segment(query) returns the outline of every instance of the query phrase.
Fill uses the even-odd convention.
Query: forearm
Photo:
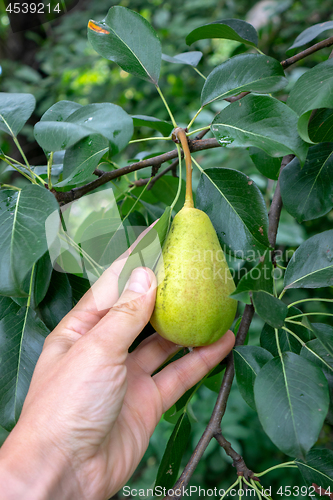
[[[84,499],[83,495],[78,493],[78,485],[72,470],[65,458],[59,449],[42,438],[38,439],[34,432],[30,433],[30,427],[17,425],[7,439],[0,450],[0,500],[18,500],[23,498],[27,500],[69,500]]]

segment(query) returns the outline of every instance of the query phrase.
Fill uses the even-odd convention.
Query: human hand
[[[133,473],[148,446],[149,439],[162,415],[170,407],[191,387],[228,354],[234,344],[234,336],[230,330],[218,341],[210,346],[197,348],[180,359],[171,363],[156,374],[152,375],[178,347],[156,333],[145,340],[129,355],[128,349],[148,321],[154,308],[156,281],[152,270],[141,268],[135,269],[123,294],[118,299],[118,278],[125,260],[117,260],[102,276],[47,338],[35,370],[19,421],[0,451],[0,496],[2,500],[24,498],[28,500],[106,500],[122,487]],[[104,304],[103,309],[96,307],[96,302]]]

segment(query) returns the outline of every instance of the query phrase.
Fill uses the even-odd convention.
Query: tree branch
[[[158,180],[167,173],[172,170],[176,170],[177,165],[178,167],[179,160],[177,157],[172,163],[171,165],[170,165],[160,173],[153,178],[154,179],[148,178],[139,179],[132,184],[136,186],[136,187],[140,187],[145,185],[149,183],[147,190],[151,190],[157,180]],[[197,136],[196,136],[194,140],[201,140],[209,131],[209,129],[201,131]],[[194,141],[190,141],[189,145],[191,151],[191,144]],[[181,154],[183,159],[184,156],[183,151]]]
[[[279,183],[279,179],[278,181],[272,201],[268,216],[269,221],[268,234],[268,239],[271,247],[274,248],[275,246],[278,227],[281,212],[282,208],[282,201]],[[296,155],[291,154],[283,157],[280,170],[280,175],[284,168]]]
[[[246,465],[243,458],[234,450],[229,442],[224,437],[221,430],[221,422],[224,415],[234,376],[234,364],[231,352],[227,357],[227,365],[215,406],[208,424],[183,472],[173,488],[174,492],[179,489],[181,493],[187,486],[203,454],[212,438],[216,439],[226,452],[233,460],[233,464],[236,468],[238,475],[243,475],[246,479],[253,476],[253,473]],[[270,246],[275,246],[277,232],[282,206],[282,200],[278,181],[269,212],[269,227],[268,231]],[[254,313],[254,308],[252,304],[246,305],[236,338],[235,344],[236,346],[244,344]],[[283,169],[294,157],[294,155],[288,155],[282,158],[280,173]],[[179,499],[184,495],[166,496],[164,500]]]
[[[169,152],[144,160],[138,162],[109,172],[105,172],[97,179],[81,187],[75,188],[66,192],[59,192],[54,190],[53,193],[60,204],[65,204],[75,200],[92,191],[111,180],[115,179],[132,172],[150,166],[157,166],[178,156],[177,150],[176,149]],[[190,141],[190,151],[193,152],[219,147],[221,146],[215,138],[209,138],[211,139],[196,140]]]
[[[226,410],[226,406],[234,376],[234,366],[232,352],[227,357],[227,364],[218,397],[209,422],[194,451],[191,457],[179,479],[174,486],[173,491],[180,489],[181,493],[186,488],[201,458],[209,443],[214,437],[219,440],[219,443],[224,442],[220,427],[222,418]],[[236,338],[236,345],[240,345],[244,343],[250,325],[254,314],[254,309],[252,305],[246,305]],[[244,469],[244,465],[239,454],[233,456],[237,458],[234,466]],[[166,496],[164,500],[178,499],[182,498],[182,495],[176,495],[170,496]],[[228,453],[231,457],[230,452],[237,454],[226,440]],[[222,441],[220,437],[216,438],[216,436],[222,436]],[[250,474],[251,471],[246,468]]]
[[[295,55],[281,62],[281,64],[284,69],[304,58],[310,55],[323,48],[333,45],[333,36],[322,41]]]

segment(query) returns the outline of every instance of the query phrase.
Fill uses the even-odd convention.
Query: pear
[[[216,341],[230,328],[236,313],[237,301],[228,296],[235,290],[235,285],[215,230],[209,218],[204,212],[185,203],[184,207],[176,214],[163,248],[162,255],[156,267],[156,274],[158,283],[155,307],[150,322],[157,332],[163,337],[179,345],[191,347],[208,345]]]

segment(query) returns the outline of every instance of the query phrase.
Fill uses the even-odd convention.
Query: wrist
[[[0,499],[5,500],[17,500],[21,498],[28,500],[74,500],[78,498],[83,499],[83,495],[79,494],[77,481],[70,465],[60,451],[55,445],[35,436],[25,427],[22,433],[18,424],[8,437],[0,450]]]

